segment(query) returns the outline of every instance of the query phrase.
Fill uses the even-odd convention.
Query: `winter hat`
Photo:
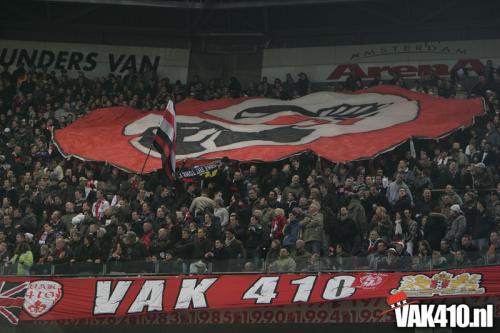
[[[81,221],[82,223],[85,217],[84,214],[81,213],[79,214],[74,217],[73,217],[71,222],[73,225],[77,225],[81,223]]]
[[[450,209],[452,211],[456,213],[460,213],[458,214],[462,213],[460,206],[457,204],[455,204],[451,206]]]

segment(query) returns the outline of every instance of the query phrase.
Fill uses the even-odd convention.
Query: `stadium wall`
[[[393,73],[409,79],[414,79],[433,70],[440,76],[447,76],[455,69],[462,67],[470,69],[469,74],[475,77],[481,66],[491,59],[496,65],[500,60],[500,40],[441,41],[433,42],[427,41],[408,43],[378,44],[339,46],[296,48],[280,48],[264,50],[262,68],[262,75],[272,79],[276,77],[283,78],[290,72],[294,77],[301,72],[306,72],[312,82],[329,82],[344,81],[351,70],[355,70],[360,78],[372,80],[379,73],[383,79],[390,79]]]
[[[21,60],[29,66],[40,67],[46,67],[50,70],[67,70],[70,76],[76,76],[78,71],[83,71],[87,77],[92,78],[105,76],[111,73],[119,75],[126,75],[129,71],[142,72],[147,72],[152,69],[156,71],[160,77],[169,77],[171,81],[180,80],[185,83],[187,76],[190,50],[178,48],[144,47],[112,45],[97,44],[63,43],[11,40],[0,40],[0,66],[8,65],[12,68]]]

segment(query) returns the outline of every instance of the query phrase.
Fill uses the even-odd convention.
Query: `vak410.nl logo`
[[[450,305],[444,304],[420,304],[417,302],[408,302],[406,292],[401,292],[387,297],[387,303],[390,307],[390,309],[382,313],[382,315],[394,310],[397,327],[414,328],[434,328],[438,327],[463,328],[489,328],[493,327],[494,307],[490,304],[482,308],[472,308],[465,304],[454,304]]]

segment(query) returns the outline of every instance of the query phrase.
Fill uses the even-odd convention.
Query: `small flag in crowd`
[[[171,98],[168,103],[161,122],[158,129],[153,143],[156,150],[161,154],[163,171],[164,171],[170,180],[173,180],[173,173],[175,172],[176,164],[176,157],[175,153],[176,143],[176,116],[174,103]]]

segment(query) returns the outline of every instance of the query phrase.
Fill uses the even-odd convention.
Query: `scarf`
[[[395,227],[395,235],[402,235],[403,233],[401,222],[403,221],[399,220],[396,220],[395,223],[396,224]]]

